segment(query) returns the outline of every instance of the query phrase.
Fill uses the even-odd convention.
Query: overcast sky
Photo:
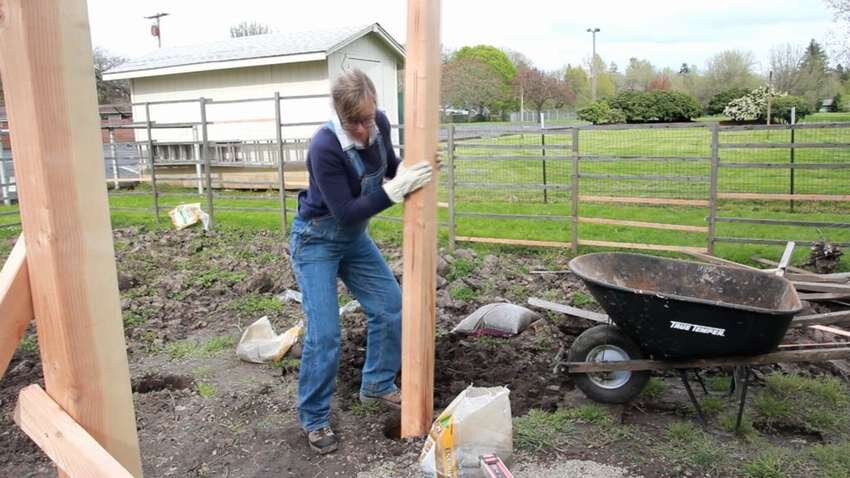
[[[606,62],[616,61],[622,72],[630,57],[647,59],[657,66],[677,68],[684,62],[702,67],[712,55],[726,49],[748,50],[754,54],[760,70],[766,69],[771,47],[787,43],[803,46],[812,38],[830,46],[834,26],[831,13],[822,0],[716,0],[710,1],[668,0],[571,2],[566,0],[442,0],[442,43],[452,50],[465,45],[488,44],[525,53],[538,67],[551,70],[590,58],[591,35],[585,31],[589,27],[598,27],[597,51]],[[236,1],[210,0],[88,0],[93,43],[116,55],[134,57],[156,48],[156,39],[150,35],[150,21],[141,17],[159,12],[171,13],[162,20],[163,46],[187,45],[228,38],[230,26],[241,21],[259,21],[278,31],[303,31],[378,22],[402,44],[406,40],[406,2],[402,0],[288,0],[242,0]]]

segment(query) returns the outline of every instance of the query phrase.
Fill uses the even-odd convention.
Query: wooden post
[[[160,218],[159,197],[156,180],[155,164],[154,141],[152,137],[152,123],[150,113],[150,107],[149,103],[145,103],[146,118],[147,144],[150,167],[150,172],[155,218],[156,224],[160,224]]]
[[[8,181],[6,173],[6,164],[10,159],[6,157],[5,149],[2,142],[2,137],[0,137],[0,194],[2,194],[3,205],[11,205],[11,202],[9,198],[9,189],[7,181]]]
[[[209,217],[209,229],[212,230],[214,221],[213,199],[211,161],[209,155],[208,127],[206,113],[206,105],[207,99],[202,97],[199,101],[200,105],[200,116],[202,140],[201,150],[205,173],[205,183],[207,206]]]
[[[20,236],[0,272],[0,379],[4,375],[9,363],[33,316],[32,302],[23,236]]]
[[[452,124],[448,126],[447,137],[447,151],[448,197],[448,226],[449,250],[454,251],[456,244],[456,222],[455,182],[455,148],[454,144],[455,126]]]
[[[401,433],[403,437],[422,436],[428,433],[433,416],[434,357],[435,349],[436,244],[437,240],[437,179],[435,174],[434,180],[423,188],[412,194],[405,200],[403,254],[404,261],[402,349],[402,392]],[[409,165],[424,160],[435,164],[437,157],[437,137],[439,120],[440,74],[440,0],[408,0],[407,46],[407,59],[405,67],[405,163]]]
[[[546,164],[545,131],[541,131],[541,142],[542,150],[541,148],[542,158],[542,174],[543,190],[543,194],[544,204],[548,203],[548,194],[547,175]]]
[[[116,191],[120,188],[119,175],[119,171],[118,152],[115,137],[115,132],[114,128],[108,128],[109,139],[110,143],[110,150],[112,170],[113,183],[113,187]]]
[[[571,144],[572,152],[571,196],[572,227],[571,248],[574,255],[578,253],[578,248],[579,236],[578,232],[579,224],[579,129],[573,127]]]
[[[714,249],[716,233],[717,204],[718,194],[719,158],[719,124],[715,122],[710,124],[711,142],[710,179],[708,229],[706,251],[710,254],[714,255]]]
[[[287,236],[287,226],[288,220],[286,206],[286,201],[284,152],[284,142],[282,136],[281,126],[282,122],[282,117],[279,92],[275,92],[274,99],[275,107],[275,121],[276,125],[275,138],[278,154],[279,193],[281,205],[281,227],[283,236]]]
[[[0,3],[0,63],[11,130],[29,275],[46,389],[51,398],[131,474],[138,477],[142,474],[118,289],[96,97],[91,42],[85,0],[5,0]]]

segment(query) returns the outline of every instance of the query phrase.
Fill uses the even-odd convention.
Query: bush
[[[692,97],[682,92],[670,91],[652,91],[648,92],[624,91],[611,99],[610,103],[613,108],[622,110],[625,115],[626,121],[630,123],[655,122],[676,122],[689,121],[701,115],[701,109],[697,101]]]
[[[590,122],[594,124],[602,124],[621,123],[625,122],[626,118],[623,111],[612,107],[606,100],[599,100],[584,108],[577,111],[577,117],[581,120]]]
[[[736,121],[763,121],[766,117],[766,108],[768,95],[776,99],[786,94],[779,93],[771,87],[767,86],[763,86],[750,91],[747,95],[730,101],[722,113]]]
[[[705,112],[709,115],[714,115],[721,114],[725,108],[732,100],[746,96],[751,91],[745,88],[731,88],[721,92],[712,97],[707,106]]]
[[[809,114],[813,113],[814,109],[810,103],[802,97],[787,95],[774,98],[771,107],[771,121],[774,123],[791,123],[791,108],[796,107],[795,118],[797,122]]]

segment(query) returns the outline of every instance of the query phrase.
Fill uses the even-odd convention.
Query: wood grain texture
[[[24,334],[29,323],[33,318],[33,308],[27,266],[25,244],[23,236],[20,236],[0,272],[0,378],[3,377],[17,346]]]
[[[95,89],[91,44],[85,0],[5,0],[0,3],[4,18],[0,33],[0,64],[12,139],[23,232],[26,239],[27,262],[47,393],[112,456],[136,477],[142,474],[118,291]]]
[[[75,421],[45,392],[37,385],[29,385],[20,391],[13,417],[15,422],[51,459],[67,476],[74,477],[105,478],[129,478],[133,476]]]
[[[401,432],[402,437],[422,436],[428,433],[433,417],[433,399],[436,299],[437,211],[436,172],[431,183],[406,198],[404,212],[403,259],[402,393]],[[409,165],[424,160],[436,165],[438,140],[440,84],[440,0],[408,0],[405,76],[405,163]]]

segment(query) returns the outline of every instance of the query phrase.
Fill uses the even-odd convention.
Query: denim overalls
[[[367,349],[360,394],[377,397],[397,390],[394,380],[400,369],[401,337],[401,290],[393,274],[371,238],[366,231],[368,220],[356,225],[341,225],[332,214],[322,217],[306,220],[297,215],[293,222],[290,243],[291,260],[297,281],[300,286],[307,326],[300,366],[298,396],[299,419],[303,428],[309,432],[329,425],[331,398],[335,390],[340,351],[340,330],[338,306],[337,277],[341,279],[361,304],[367,316]],[[366,175],[363,161],[354,146],[345,151],[349,160],[361,179],[361,195],[369,194],[381,188],[387,167],[387,153],[380,131],[375,139],[379,147],[381,166],[373,173]],[[325,127],[333,131],[333,124],[329,122]]]

